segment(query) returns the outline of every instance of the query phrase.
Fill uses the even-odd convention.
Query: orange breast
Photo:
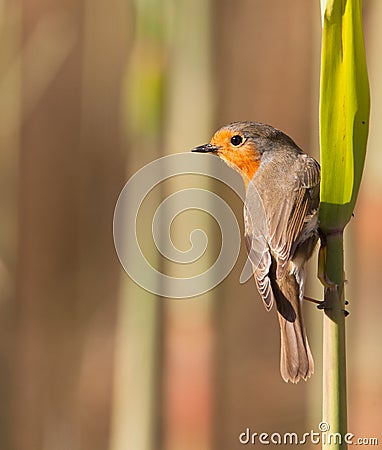
[[[254,160],[252,157],[251,159],[247,158],[240,158],[236,163],[239,169],[244,181],[246,187],[253,177],[257,171],[259,167],[260,163],[260,159]]]
[[[260,165],[260,157],[251,151],[251,152],[228,151],[227,149],[225,150],[219,151],[219,156],[230,166],[240,173],[244,182],[246,188],[257,171]]]

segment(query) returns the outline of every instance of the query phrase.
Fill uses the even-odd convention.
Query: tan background
[[[219,287],[193,300],[160,299],[136,286],[122,270],[113,247],[112,218],[118,194],[131,174],[162,155],[185,151],[208,140],[216,127],[235,120],[256,120],[272,124],[292,136],[301,147],[318,158],[318,102],[320,34],[319,2],[268,0],[210,1],[102,0],[4,0],[0,4],[0,330],[0,448],[6,450],[232,450],[241,448],[237,436],[249,426],[253,432],[303,432],[317,429],[321,414],[321,313],[308,303],[305,308],[317,372],[309,382],[293,386],[283,383],[278,372],[279,337],[274,313],[266,314],[251,280],[242,286],[237,282],[246,256],[243,247],[234,270]],[[380,224],[382,219],[381,96],[382,63],[380,59],[382,6],[379,0],[364,0],[364,21],[372,100],[370,139],[363,183],[355,215],[347,231],[347,296],[349,300],[348,337],[349,430],[358,437],[379,437],[382,396],[380,342],[382,242]],[[143,222],[151,222],[150,212],[165,194],[185,186],[205,184],[228,201],[242,227],[240,199],[221,186],[192,177],[185,181],[170,181],[153,193]],[[173,234],[180,247],[189,241],[184,223],[209,228],[211,256],[220,244],[210,219],[196,215],[183,220]],[[178,269],[162,260],[146,236],[146,251],[154,265],[175,275]],[[323,291],[314,277],[316,263],[313,257],[308,293],[319,298]]]

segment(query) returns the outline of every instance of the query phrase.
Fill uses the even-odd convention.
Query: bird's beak
[[[205,144],[200,146],[199,146],[191,150],[192,152],[207,153],[217,153],[219,149],[219,147],[211,144]]]

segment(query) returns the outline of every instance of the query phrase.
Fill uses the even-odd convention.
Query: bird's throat
[[[260,158],[256,158],[245,156],[241,158],[235,157],[234,161],[230,158],[226,158],[225,155],[219,155],[226,163],[227,165],[231,167],[239,173],[242,177],[246,188],[247,188],[249,183],[252,179],[256,173],[260,165]]]

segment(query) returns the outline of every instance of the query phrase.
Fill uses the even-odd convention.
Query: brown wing
[[[320,166],[314,159],[304,154],[298,154],[290,161],[280,163],[277,159],[270,161],[268,165],[258,172],[248,187],[245,208],[245,226],[246,246],[253,266],[256,285],[268,310],[272,307],[274,297],[269,276],[273,260],[275,264],[272,269],[277,279],[283,278],[299,237],[304,231],[304,227],[318,208],[319,198]],[[270,186],[269,174],[273,175]]]
[[[271,256],[267,239],[269,234],[268,231],[268,222],[264,204],[261,196],[255,184],[250,183],[247,192],[244,210],[245,241],[249,258],[252,264],[254,274],[257,288],[263,300],[267,310],[271,309],[274,302],[274,298],[268,274],[271,264]]]

